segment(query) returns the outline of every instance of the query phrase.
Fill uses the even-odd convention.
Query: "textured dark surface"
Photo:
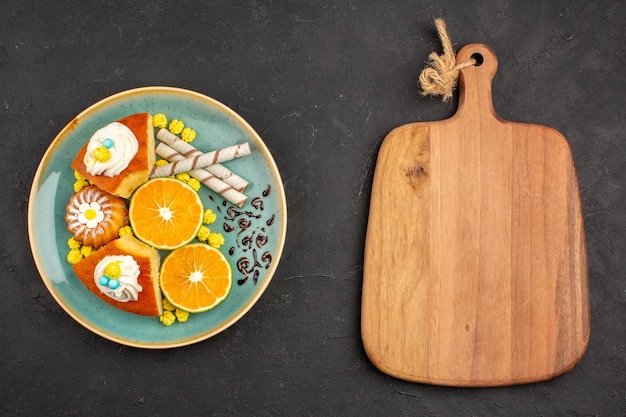
[[[0,415],[12,416],[212,415],[216,416],[626,416],[626,226],[625,77],[626,9],[617,1],[365,1],[188,1],[80,2],[64,0],[48,4],[34,1],[7,2],[0,9],[0,128],[3,133],[0,172],[2,198],[1,239]],[[439,47],[431,19],[442,16],[457,47],[474,42],[489,44],[499,57],[499,70],[493,83],[494,107],[504,119],[548,125],[561,131],[570,143],[578,171],[588,243],[592,335],[583,361],[569,373],[545,383],[494,389],[455,389],[408,383],[388,377],[373,367],[363,351],[359,328],[363,251],[372,176],[379,144],[391,128],[414,121],[442,120],[452,115],[457,105],[419,96],[415,81],[430,51]],[[289,211],[288,235],[281,264],[267,292],[242,320],[216,337],[188,347],[162,351],[147,351],[118,345],[93,334],[74,322],[53,300],[41,280],[30,254],[26,223],[29,188],[38,162],[55,135],[80,111],[104,97],[126,89],[150,85],[169,85],[200,91],[232,107],[258,131],[273,154],[283,178]]]

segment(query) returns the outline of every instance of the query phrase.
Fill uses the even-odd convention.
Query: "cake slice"
[[[125,117],[102,128],[119,127],[127,132],[127,127],[136,139],[136,144],[132,144],[136,152],[130,161],[124,161],[129,164],[123,168],[121,172],[112,174],[110,170],[103,173],[90,173],[90,169],[85,162],[85,157],[94,159],[94,145],[90,149],[90,144],[101,129],[94,134],[80,150],[71,164],[72,168],[86,178],[89,182],[110,193],[123,198],[128,198],[137,187],[148,180],[155,163],[155,148],[154,129],[152,123],[152,116],[148,113],[137,113]],[[103,139],[109,139],[108,145],[114,154],[116,137]],[[106,161],[111,152],[104,150],[106,156],[99,155],[95,157],[100,161]],[[120,151],[116,154],[121,157],[132,154],[125,149]],[[99,152],[105,146],[97,146]]]
[[[160,260],[157,250],[128,234],[107,244],[79,262],[73,265],[73,269],[80,280],[88,289],[105,302],[124,311],[145,316],[158,316],[162,314],[162,297],[158,279]],[[116,285],[112,286],[111,281],[119,281]],[[116,298],[114,293],[118,293]]]

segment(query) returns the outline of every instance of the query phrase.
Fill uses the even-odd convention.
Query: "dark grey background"
[[[626,416],[626,363],[624,325],[626,318],[626,270],[625,129],[626,10],[619,1],[407,1],[140,1],[30,1],[2,1],[0,23],[1,236],[0,323],[0,414],[10,416],[184,416]],[[493,89],[495,110],[505,119],[543,124],[559,129],[569,141],[578,171],[588,243],[591,308],[591,340],[582,362],[572,372],[544,383],[496,389],[459,389],[408,383],[386,376],[371,365],[362,348],[359,328],[363,249],[372,177],[379,145],[390,129],[409,122],[442,120],[455,113],[456,104],[420,96],[415,82],[431,49],[440,49],[431,20],[443,16],[457,49],[472,41],[489,44],[500,58]],[[26,225],[29,187],[41,156],[61,128],[86,107],[111,94],[131,88],[151,85],[177,86],[207,94],[235,109],[259,132],[273,154],[283,177],[288,202],[288,235],[282,260],[268,291],[240,322],[212,339],[176,350],[149,351],[121,346],[94,335],[72,320],[53,300],[39,276],[30,253]]]

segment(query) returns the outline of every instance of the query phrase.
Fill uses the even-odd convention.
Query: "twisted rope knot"
[[[447,33],[445,22],[439,18],[435,20],[435,25],[442,43],[443,49],[443,54],[439,55],[435,52],[430,52],[428,64],[422,71],[419,77],[419,82],[422,88],[421,95],[443,96],[442,101],[448,101],[452,96],[457,84],[459,70],[476,64],[476,60],[472,59],[460,64],[456,64],[456,57],[452,47],[452,43]]]

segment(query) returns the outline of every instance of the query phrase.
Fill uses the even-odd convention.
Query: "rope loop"
[[[439,55],[434,51],[430,53],[427,65],[422,71],[419,77],[419,82],[422,90],[421,95],[442,96],[442,101],[447,101],[452,97],[457,84],[459,71],[464,68],[475,65],[476,61],[472,58],[465,62],[460,64],[456,64],[456,56],[452,46],[452,42],[447,33],[445,22],[438,17],[435,21],[435,25],[442,43],[443,49],[443,54]]]

